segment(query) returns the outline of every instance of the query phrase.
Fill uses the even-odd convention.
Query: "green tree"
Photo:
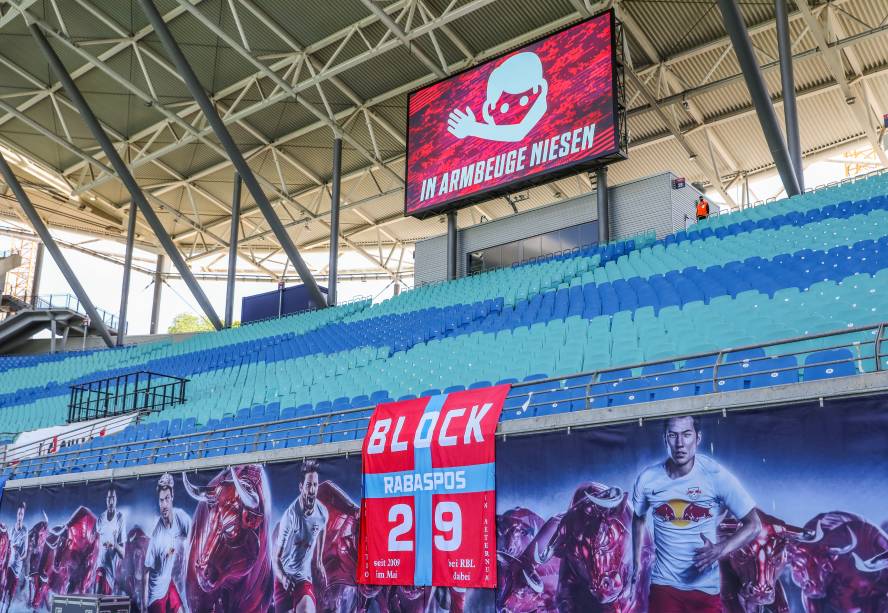
[[[181,333],[189,333],[196,332],[213,331],[214,327],[205,316],[197,317],[199,316],[189,313],[180,313],[174,319],[168,329],[168,333],[174,334]]]

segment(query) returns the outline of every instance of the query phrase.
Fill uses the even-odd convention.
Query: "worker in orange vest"
[[[707,200],[701,195],[698,199],[696,203],[696,217],[698,221],[708,218],[710,211],[709,204]]]

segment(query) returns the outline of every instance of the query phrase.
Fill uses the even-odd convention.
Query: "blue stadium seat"
[[[851,350],[844,348],[834,349],[814,352],[805,356],[803,372],[803,380],[808,381],[855,375],[859,373]]]

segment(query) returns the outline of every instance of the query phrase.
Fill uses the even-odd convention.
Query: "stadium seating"
[[[370,407],[381,401],[489,385],[500,381],[521,382],[507,402],[503,420],[851,375],[875,368],[874,332],[854,329],[888,320],[888,175],[881,176],[710,219],[658,241],[647,235],[413,290],[375,305],[364,301],[189,338],[107,350],[49,356],[0,358],[0,431],[12,433],[65,423],[69,385],[144,369],[188,378],[188,402],[155,414],[122,432],[74,448],[77,468],[112,467],[355,439],[362,437]],[[854,349],[834,349],[835,340],[816,335],[833,330],[849,330],[845,343],[857,342]],[[729,349],[797,337],[793,345],[737,351]],[[179,437],[161,451],[144,443],[159,437]],[[30,463],[22,463],[15,474],[30,474]],[[72,470],[71,457],[54,471]],[[576,374],[607,370],[596,378]]]

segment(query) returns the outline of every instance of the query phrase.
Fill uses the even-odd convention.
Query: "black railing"
[[[135,412],[159,412],[170,406],[186,402],[185,392],[188,379],[146,371],[140,371],[71,386],[68,420],[71,423],[120,415]]]
[[[27,305],[33,310],[67,309],[84,316],[84,319],[89,318],[84,307],[76,296],[68,294],[28,295],[17,298],[23,303]],[[95,308],[101,317],[103,322],[110,330],[117,330],[119,320],[117,315],[99,307]]]

